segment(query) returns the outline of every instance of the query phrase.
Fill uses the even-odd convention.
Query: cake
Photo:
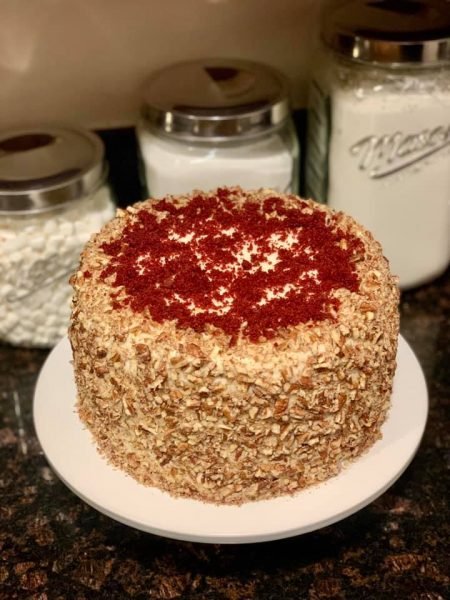
[[[72,346],[79,418],[91,432],[98,449],[110,463],[142,483],[175,495],[220,504],[234,504],[292,494],[334,476],[378,441],[389,407],[395,369],[399,322],[397,285],[377,240],[350,217],[309,200],[268,190],[245,191],[237,187],[141,202],[123,210],[87,243],[71,281],[74,291],[69,337]]]

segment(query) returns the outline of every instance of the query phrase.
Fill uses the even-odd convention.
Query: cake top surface
[[[335,318],[340,301],[335,292],[342,289],[357,293],[359,286],[357,264],[364,258],[365,250],[361,232],[353,220],[310,201],[276,193],[270,190],[244,191],[239,188],[221,188],[211,193],[198,192],[188,196],[145,201],[130,208],[119,216],[120,226],[115,228],[107,240],[101,239],[100,249],[107,259],[100,278],[110,286],[112,307],[117,310],[127,307],[138,314],[148,312],[155,322],[176,321],[178,326],[200,332],[211,326],[221,329],[235,341],[241,335],[252,341],[274,338],[280,328]],[[84,271],[85,278],[91,276],[90,271]]]

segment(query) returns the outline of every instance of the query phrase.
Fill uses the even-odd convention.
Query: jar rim
[[[142,119],[149,126],[169,137],[187,141],[203,140],[212,142],[248,138],[280,127],[290,114],[289,86],[283,74],[274,68],[255,62],[236,59],[216,59],[213,58],[175,63],[155,73],[145,84],[141,112]]]
[[[326,10],[322,13],[321,38],[325,46],[337,53],[356,62],[388,66],[433,66],[450,63],[450,13],[448,3],[442,0],[353,0],[347,0],[334,7]]]
[[[86,197],[98,189],[106,181],[108,169],[104,156],[104,147],[100,138],[94,133],[81,129],[48,126],[0,132],[0,215],[35,214],[50,211]]]

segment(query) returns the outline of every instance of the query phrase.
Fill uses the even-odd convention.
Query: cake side
[[[380,430],[390,404],[398,335],[398,289],[377,241],[350,218],[309,201],[302,201],[302,209],[325,214],[344,233],[337,242],[346,245],[346,238],[359,240],[351,257],[357,281],[356,290],[337,286],[330,291],[329,314],[320,320],[311,320],[269,330],[270,335],[250,339],[253,329],[244,336],[242,322],[236,335],[206,322],[196,329],[180,326],[175,319],[155,321],[149,308],[140,311],[126,302],[125,286],[116,286],[118,273],[110,272],[112,244],[123,237],[127,228],[144,211],[154,212],[154,202],[142,202],[122,212],[91,240],[82,254],[80,268],[72,280],[74,291],[72,322],[70,330],[80,417],[92,432],[101,452],[116,466],[128,472],[139,481],[177,494],[219,503],[237,503],[291,493],[335,475],[350,460],[360,455],[380,437]],[[235,188],[230,195],[237,206],[274,197],[272,190],[260,190],[249,195]],[[286,207],[299,207],[298,198],[276,194]],[[191,197],[170,199],[177,207],[191,203]]]

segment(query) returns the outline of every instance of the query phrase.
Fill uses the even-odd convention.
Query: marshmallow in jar
[[[71,290],[68,280],[77,267],[81,250],[91,235],[113,216],[115,211],[110,191],[106,181],[106,167],[102,142],[96,135],[82,130],[55,128],[35,129],[0,133],[0,340],[16,345],[32,347],[51,347],[66,334],[70,316]]]
[[[142,116],[137,129],[140,151],[143,182],[149,195],[159,197],[169,194],[188,193],[195,189],[209,190],[217,187],[239,185],[245,188],[271,187],[281,192],[298,192],[298,144],[291,116],[287,82],[277,70],[261,64],[239,60],[211,59],[174,64],[154,74],[144,86]]]
[[[308,195],[327,203],[333,208],[349,213],[367,227],[381,243],[402,288],[409,288],[428,282],[442,273],[449,263],[450,252],[450,4],[444,0],[410,1],[396,2],[392,0],[346,0],[324,11],[322,27],[322,57],[312,85],[308,125],[306,171],[306,187]]]

